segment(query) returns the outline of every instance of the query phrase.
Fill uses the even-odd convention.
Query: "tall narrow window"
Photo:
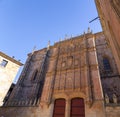
[[[75,98],[71,100],[71,116],[69,117],[85,117],[85,113],[84,100],[83,98]]]
[[[5,67],[6,67],[6,66],[8,62],[9,61],[7,61],[3,59],[0,65],[0,66]]]
[[[38,70],[35,70],[33,73],[33,75],[31,79],[31,80],[35,80],[37,78]]]
[[[55,99],[54,108],[53,117],[65,117],[65,99],[57,99],[56,101]]]
[[[111,68],[110,63],[108,58],[103,58],[103,62],[104,70],[107,71],[111,71]]]

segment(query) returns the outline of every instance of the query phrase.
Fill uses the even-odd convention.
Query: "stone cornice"
[[[6,59],[20,66],[24,65],[20,62],[11,57],[0,51],[0,56],[1,56]]]

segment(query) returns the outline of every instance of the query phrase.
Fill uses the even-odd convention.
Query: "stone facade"
[[[0,107],[3,103],[4,97],[5,97],[14,79],[18,71],[18,70],[22,64],[22,63],[19,62],[12,58],[1,52],[0,53]]]
[[[110,45],[112,50],[114,54],[114,55],[117,65],[119,73],[120,73],[120,42],[119,44],[120,40],[120,32],[119,34],[120,30],[120,0],[95,0],[96,5],[98,10],[98,12],[102,26],[104,32],[106,36],[107,41],[108,39],[108,44]]]
[[[111,52],[111,48],[107,44],[107,42],[103,33],[99,33],[93,34],[89,31],[88,33],[62,41],[56,43],[52,46],[45,48],[41,50],[35,51],[32,53],[28,54],[28,58],[25,65],[20,77],[8,100],[4,104],[0,109],[0,116],[9,117],[24,117],[72,117],[75,113],[79,116],[81,110],[77,110],[81,105],[75,106],[78,103],[73,103],[73,99],[79,100],[83,100],[82,104],[83,104],[81,117],[109,117],[110,113],[112,113],[112,108],[119,108],[120,98],[119,100],[120,94],[119,77],[119,73],[113,56]],[[56,102],[59,100],[64,100],[65,104],[63,108],[60,106],[56,107],[56,104],[63,104]],[[115,117],[119,117],[120,113],[116,111],[114,111],[113,115],[119,115]],[[109,109],[109,104],[111,107]],[[63,116],[61,114],[63,112]]]

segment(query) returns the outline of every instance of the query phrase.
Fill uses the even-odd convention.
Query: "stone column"
[[[54,109],[55,100],[52,100],[50,106],[51,104],[50,109],[50,113],[51,113],[49,117],[53,117]]]
[[[68,99],[66,101],[65,113],[65,117],[70,117],[71,107],[71,101],[72,100]]]

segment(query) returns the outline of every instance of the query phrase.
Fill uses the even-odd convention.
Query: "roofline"
[[[0,51],[0,56],[1,56],[7,59],[20,66],[22,66],[24,64],[20,62],[11,57]]]
[[[72,39],[80,38],[84,38],[84,35],[88,35],[89,37],[93,36],[97,36],[105,33],[102,31],[94,33],[90,32],[92,33],[84,33],[80,35],[69,38],[65,40],[59,41],[49,47],[51,48],[60,43],[63,43],[68,41]],[[38,50],[35,50],[34,53],[36,53],[43,50],[48,49],[46,47]],[[32,53],[33,52],[27,54],[29,57]]]

